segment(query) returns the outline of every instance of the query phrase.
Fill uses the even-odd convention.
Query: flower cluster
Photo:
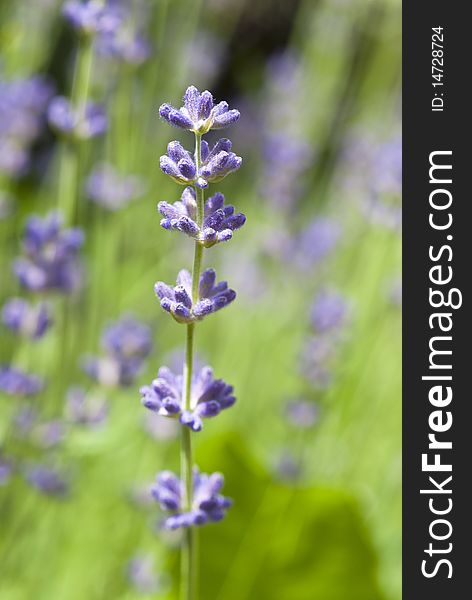
[[[166,120],[171,125],[197,133],[204,134],[211,130],[225,128],[238,120],[240,116],[239,111],[234,109],[230,110],[228,104],[223,101],[215,105],[212,94],[208,91],[201,92],[194,86],[190,86],[186,91],[184,98],[184,106],[178,109],[167,103],[161,105],[159,112],[160,116]]]
[[[49,307],[45,302],[41,303],[35,306],[21,298],[11,298],[4,306],[2,312],[2,320],[5,326],[11,330],[25,337],[32,339],[40,339],[46,332],[52,323],[52,319]]]
[[[163,527],[167,529],[175,529],[202,525],[207,523],[220,521],[225,516],[225,512],[231,505],[231,500],[220,494],[224,481],[223,477],[219,472],[208,475],[200,472],[194,468],[193,477],[193,489],[191,510],[185,511],[182,505],[182,498],[184,494],[184,487],[182,482],[173,472],[165,471],[159,473],[151,490],[152,496],[160,505],[162,509],[173,513],[163,521]]]
[[[204,210],[204,215],[202,227],[197,226],[197,210],[196,195],[193,187],[186,187],[182,193],[181,200],[171,204],[163,201],[158,204],[158,209],[162,216],[161,225],[164,229],[171,229],[182,232],[200,242],[204,247],[208,248],[218,243],[230,240],[235,230],[240,229],[244,224],[247,218],[241,213],[236,213],[233,205],[225,205],[224,196],[218,192],[206,200]]]
[[[232,145],[230,139],[222,138],[211,149],[206,141],[201,141],[201,165],[198,169],[195,160],[189,152],[177,141],[169,142],[167,149],[167,154],[160,157],[160,166],[161,170],[179,184],[187,185],[191,184],[203,189],[207,188],[209,184],[219,182],[232,172],[236,170],[241,166],[242,158],[231,151]]]
[[[86,140],[101,135],[107,130],[108,124],[107,116],[104,107],[92,102],[88,102],[83,110],[79,107],[74,107],[69,99],[62,96],[58,96],[53,99],[49,105],[48,110],[48,120],[51,127],[59,133],[65,136],[70,136],[80,140]]]
[[[51,84],[40,76],[31,76],[33,77],[4,81],[0,80],[0,174],[15,177],[20,176],[25,173],[29,165],[31,145],[40,134],[43,128],[45,112],[53,92]]]
[[[0,365],[0,391],[8,395],[23,397],[35,395],[40,392],[43,386],[43,382],[38,376],[34,375],[28,374],[21,370],[8,365]]]
[[[212,369],[206,366],[192,376],[190,400],[190,410],[184,410],[182,397],[183,387],[183,376],[174,374],[168,367],[160,367],[156,380],[155,378],[149,386],[144,386],[140,389],[143,406],[163,416],[178,417],[182,424],[189,427],[194,431],[200,431],[203,426],[202,419],[216,416],[223,410],[232,406],[236,400],[233,394],[233,387],[220,379],[214,379]]]
[[[141,370],[145,360],[152,350],[152,341],[150,328],[146,325],[129,316],[125,316],[105,328],[101,340],[101,345],[105,354],[99,357],[91,356],[85,357],[83,361],[83,368],[90,377],[104,386],[114,387],[120,385],[130,385]]]
[[[160,281],[155,284],[155,292],[161,303],[161,307],[172,315],[177,322],[186,324],[201,320],[207,315],[216,312],[231,303],[236,297],[236,292],[228,287],[227,281],[216,283],[216,272],[210,268],[202,273],[199,280],[198,295],[198,300],[194,303],[192,299],[192,277],[188,270],[182,270],[178,273],[176,286],[172,287]]]
[[[30,217],[26,224],[23,239],[24,256],[17,258],[13,264],[14,273],[23,287],[36,292],[56,291],[67,293],[75,291],[80,286],[82,271],[78,253],[84,241],[84,236],[82,230],[78,228],[64,229],[61,215],[55,212],[51,212],[43,218],[36,216]]]
[[[74,424],[91,428],[97,427],[103,424],[108,415],[109,406],[106,399],[100,395],[88,394],[82,387],[73,387],[68,390],[66,397],[66,406],[65,411],[67,421]]]

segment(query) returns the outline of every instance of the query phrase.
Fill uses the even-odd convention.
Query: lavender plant
[[[157,208],[163,217],[161,225],[164,229],[173,230],[186,234],[194,240],[194,256],[192,272],[180,270],[175,288],[159,281],[154,288],[163,309],[179,323],[186,325],[186,348],[183,373],[176,374],[166,367],[161,368],[156,379],[149,385],[141,388],[143,406],[163,416],[178,419],[181,424],[181,469],[180,478],[166,470],[158,475],[151,493],[162,509],[171,513],[163,523],[163,527],[171,529],[184,528],[185,533],[182,551],[182,598],[188,600],[196,598],[196,584],[197,560],[195,526],[222,519],[232,502],[220,494],[224,477],[218,473],[208,475],[200,473],[193,463],[192,448],[192,432],[200,431],[203,426],[202,419],[216,416],[222,410],[234,405],[233,387],[214,377],[211,368],[205,367],[194,374],[194,342],[196,325],[206,317],[230,304],[237,296],[224,280],[217,283],[214,269],[202,270],[203,249],[230,240],[234,231],[245,225],[245,215],[235,213],[233,205],[225,205],[223,194],[216,193],[205,201],[205,191],[211,183],[216,183],[240,167],[242,160],[231,151],[232,145],[228,139],[220,139],[211,150],[202,136],[210,131],[228,126],[239,119],[239,111],[230,108],[225,101],[215,105],[211,93],[207,91],[201,93],[193,85],[185,91],[183,108],[176,109],[169,104],[163,104],[159,111],[161,117],[173,126],[193,132],[195,139],[195,149],[193,155],[178,142],[168,144],[168,152],[160,161],[161,170],[176,182],[185,186],[181,201],[172,204],[160,202]]]

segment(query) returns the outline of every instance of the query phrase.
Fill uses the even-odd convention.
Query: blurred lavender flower
[[[302,467],[301,460],[293,455],[287,448],[277,453],[273,462],[273,468],[277,477],[284,481],[294,482],[300,479],[303,471]]]
[[[140,554],[132,557],[128,563],[126,570],[129,581],[138,593],[143,594],[154,594],[161,593],[165,590],[166,584],[165,580],[162,575],[157,573],[155,569],[153,557],[148,554],[144,555]]]
[[[155,287],[155,292],[159,299],[163,309],[170,313],[178,323],[189,323],[203,319],[207,315],[216,312],[231,303],[236,297],[236,292],[228,287],[227,282],[223,281],[216,284],[216,272],[212,269],[207,269],[201,274],[199,284],[199,299],[194,305],[192,301],[192,278],[190,272],[184,269],[177,274],[177,285],[173,288],[162,282],[156,282]]]
[[[231,152],[232,144],[230,140],[222,137],[214,146],[211,151],[206,141],[201,141],[201,157],[202,163],[200,171],[198,172],[192,155],[177,141],[170,142],[167,149],[169,154],[160,157],[160,167],[162,171],[176,182],[185,185],[193,184],[203,189],[207,187],[209,183],[214,183],[220,181],[229,174],[241,167],[242,159]]]
[[[48,117],[49,123],[57,132],[66,136],[72,136],[83,141],[103,134],[107,130],[108,124],[107,116],[103,106],[90,102],[88,102],[83,113],[78,108],[73,107],[70,100],[62,96],[58,96],[53,99],[49,105],[48,112]]]
[[[26,479],[30,485],[38,491],[46,495],[61,497],[66,496],[69,490],[69,486],[68,482],[62,473],[57,469],[40,464],[36,464],[27,468],[25,474]]]
[[[67,0],[64,4],[62,10],[63,16],[72,26],[76,30],[85,35],[91,35],[99,33],[112,33],[121,25],[121,15],[113,6],[109,6],[105,0]]]
[[[158,210],[164,218],[161,221],[161,226],[166,229],[172,229],[180,231],[201,242],[204,247],[210,247],[218,243],[230,240],[233,235],[233,231],[242,227],[247,218],[241,213],[235,214],[233,205],[224,205],[224,195],[218,192],[206,200],[205,204],[203,225],[200,229],[196,222],[197,207],[195,190],[191,187],[185,187],[180,200],[171,205],[163,201],[158,203]]]
[[[302,400],[294,400],[287,402],[285,408],[285,415],[291,424],[300,428],[310,428],[315,425],[318,419],[319,411],[318,405],[313,402]]]
[[[148,60],[151,55],[151,44],[139,33],[135,32],[127,27],[120,27],[113,31],[101,35],[98,40],[98,52],[103,55],[110,57],[125,63],[137,66]]]
[[[0,365],[0,391],[12,396],[18,396],[22,397],[35,395],[40,392],[43,387],[43,382],[38,376],[28,374],[18,369],[8,365]]]
[[[124,207],[132,200],[143,194],[145,187],[142,180],[138,177],[134,176],[124,176],[119,173],[109,164],[102,164],[93,171],[86,181],[86,191],[89,198],[94,202],[111,211],[117,211]]]
[[[11,330],[30,339],[38,339],[42,337],[51,325],[52,321],[49,307],[46,303],[41,303],[35,306],[21,298],[11,298],[4,306],[2,312],[2,320],[5,326]]]
[[[25,256],[16,259],[13,266],[14,272],[22,286],[33,291],[57,291],[68,293],[75,291],[81,283],[82,270],[78,257],[78,252],[83,244],[84,238],[82,230],[78,228],[64,229],[62,218],[57,212],[51,212],[43,218],[35,215],[29,218],[26,224],[23,239],[23,248]]]
[[[4,457],[0,453],[0,486],[6,485],[10,479],[13,471],[13,466],[12,462]]]
[[[23,175],[26,171],[29,163],[31,145],[43,130],[45,111],[53,92],[52,87],[46,79],[37,75],[27,78],[22,78],[9,81],[0,81],[0,173],[15,177]]]
[[[305,269],[314,267],[332,253],[336,246],[341,234],[341,230],[339,224],[331,218],[325,217],[317,217],[306,226],[299,235],[293,238],[289,246],[289,260],[295,264],[299,269]]]
[[[141,387],[142,404],[147,408],[163,416],[179,418],[180,422],[195,431],[200,431],[204,425],[202,419],[216,416],[223,410],[232,406],[236,400],[233,394],[233,387],[227,384],[222,379],[214,379],[212,369],[208,366],[193,374],[190,398],[190,410],[182,411],[183,403],[182,395],[183,389],[183,376],[174,374],[169,368],[163,366],[159,369],[157,378],[152,381],[151,385]]]
[[[70,387],[66,396],[66,405],[65,412],[67,421],[73,424],[93,428],[101,426],[105,421],[108,415],[109,407],[107,400],[101,396],[88,393],[81,387]]]
[[[347,311],[347,303],[345,298],[339,293],[322,290],[316,297],[311,310],[311,323],[316,331],[322,333],[330,331],[343,325]]]
[[[164,471],[158,474],[156,481],[152,489],[152,494],[163,510],[170,511],[174,513],[163,521],[163,527],[167,529],[175,529],[201,525],[211,522],[217,522],[224,518],[225,512],[232,504],[230,499],[219,494],[225,481],[222,474],[216,473],[209,475],[201,473],[195,468],[193,474],[193,492],[192,511],[182,512],[182,499],[184,487],[180,479],[170,471]]]
[[[93,379],[106,386],[128,385],[132,383],[142,368],[144,361],[152,350],[152,342],[151,331],[149,327],[130,316],[126,315],[114,323],[106,327],[102,335],[101,345],[105,352],[105,357],[84,357],[83,367],[87,374]]]
[[[12,426],[16,435],[23,438],[29,435],[38,418],[38,413],[37,409],[30,406],[21,408],[15,413],[12,420]]]
[[[239,110],[229,110],[228,104],[223,101],[216,105],[214,105],[212,93],[205,91],[200,93],[194,85],[187,88],[184,97],[184,106],[179,109],[175,109],[171,104],[162,104],[159,110],[159,115],[170,124],[174,126],[201,134],[205,134],[212,129],[220,129],[230,125],[238,120],[240,116]]]
[[[303,196],[305,189],[303,178],[312,164],[315,155],[313,145],[305,140],[306,132],[306,102],[305,79],[300,58],[290,50],[272,56],[267,67],[265,98],[262,120],[265,125],[261,136],[263,146],[264,168],[262,172],[260,188],[263,196],[271,203],[286,211],[293,210]]]

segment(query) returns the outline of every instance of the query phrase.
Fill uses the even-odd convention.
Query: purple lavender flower
[[[192,277],[188,270],[182,269],[177,276],[177,285],[173,288],[160,281],[155,284],[155,292],[159,299],[163,309],[170,313],[178,323],[189,323],[201,320],[207,315],[216,312],[231,303],[236,297],[236,292],[228,287],[227,282],[223,281],[216,284],[216,272],[212,269],[207,269],[201,274],[199,284],[199,296],[195,305],[192,300]]]
[[[105,351],[105,357],[84,357],[83,367],[87,374],[95,380],[106,386],[130,385],[142,369],[144,361],[152,350],[152,342],[151,331],[149,327],[128,315],[107,327],[103,333],[101,341],[102,347]]]
[[[67,136],[72,136],[83,141],[103,134],[107,130],[108,124],[108,119],[104,107],[91,102],[87,103],[83,115],[78,108],[72,106],[71,101],[64,97],[60,96],[53,99],[50,104],[48,110],[48,117],[49,123],[57,132]]]
[[[327,332],[340,327],[344,323],[347,311],[347,304],[345,299],[340,293],[330,292],[325,290],[320,292],[315,299],[314,303],[311,310],[311,322],[316,331],[322,333]]]
[[[31,145],[43,129],[44,113],[52,93],[52,87],[45,78],[36,75],[31,77],[4,81],[0,80],[0,172],[12,177],[22,176],[27,170],[29,163]]]
[[[12,396],[18,396],[22,397],[35,395],[40,392],[43,386],[43,382],[38,376],[28,374],[18,369],[8,365],[0,365],[0,391]]]
[[[76,30],[85,35],[91,35],[99,33],[111,33],[117,29],[121,23],[121,17],[118,11],[106,5],[106,2],[99,0],[86,0],[83,2],[79,0],[67,0],[62,9],[63,16],[72,26]]]
[[[84,238],[82,230],[78,228],[62,229],[62,218],[57,212],[51,212],[43,218],[36,216],[31,216],[27,221],[23,238],[23,249],[26,256],[16,259],[13,266],[14,272],[22,286],[33,291],[58,291],[66,293],[75,291],[80,285],[82,272],[78,256],[78,252],[83,244]]]
[[[302,400],[293,400],[288,402],[285,407],[285,416],[291,423],[293,425],[300,428],[310,428],[318,421],[319,409],[318,405],[313,402]]]
[[[40,464],[36,464],[27,468],[25,475],[26,479],[30,485],[38,491],[46,495],[61,497],[66,496],[69,490],[69,485],[67,480],[61,472],[55,468]]]
[[[132,200],[140,196],[144,191],[144,187],[143,183],[139,177],[131,176],[122,176],[110,164],[102,164],[93,171],[86,181],[86,191],[89,198],[94,202],[111,211],[116,211],[126,206]]]
[[[107,401],[104,397],[87,393],[82,387],[73,387],[68,390],[66,398],[66,417],[68,421],[76,425],[84,426],[92,428],[98,427],[104,423],[108,415],[109,410],[109,406]]]
[[[209,475],[201,473],[195,468],[193,474],[192,510],[185,512],[182,505],[183,485],[180,479],[170,471],[164,471],[158,474],[151,493],[163,510],[170,511],[174,513],[163,521],[163,527],[167,529],[176,529],[203,525],[209,522],[216,522],[223,519],[226,511],[232,504],[230,499],[220,494],[224,481],[223,475],[219,473]]]
[[[230,140],[222,137],[214,146],[211,151],[206,141],[201,141],[201,169],[197,173],[197,167],[191,154],[177,141],[170,142],[167,149],[169,153],[160,157],[160,167],[162,171],[176,182],[183,185],[193,184],[203,189],[207,187],[209,183],[219,182],[229,174],[241,167],[242,159],[231,152],[232,145]]]
[[[49,307],[46,303],[41,303],[35,306],[21,298],[13,298],[4,305],[2,312],[2,320],[6,327],[15,332],[28,338],[34,339],[38,339],[42,337],[50,326],[52,321]]]
[[[200,93],[194,85],[187,88],[184,97],[184,106],[179,109],[175,109],[171,104],[162,104],[159,110],[159,115],[170,124],[174,126],[201,134],[205,134],[212,129],[220,129],[226,127],[235,122],[239,119],[240,115],[239,111],[235,110],[229,110],[228,104],[224,101],[214,106],[212,94],[207,91]]]
[[[200,431],[203,427],[202,419],[216,416],[223,410],[232,406],[236,400],[233,394],[233,387],[220,379],[214,379],[212,369],[207,366],[192,375],[192,381],[190,399],[190,410],[184,410],[182,394],[183,388],[183,376],[174,374],[168,367],[160,367],[156,380],[155,378],[149,386],[143,386],[140,390],[143,405],[150,410],[162,416],[179,418],[181,424],[187,426],[194,431]]]
[[[161,221],[161,227],[180,231],[201,242],[204,247],[210,247],[218,243],[230,240],[234,231],[242,227],[247,219],[242,213],[235,213],[233,205],[224,205],[224,195],[218,192],[206,200],[205,204],[203,225],[200,229],[196,222],[196,215],[197,207],[195,190],[191,187],[185,187],[180,200],[171,205],[165,201],[158,204],[158,210],[164,218]]]

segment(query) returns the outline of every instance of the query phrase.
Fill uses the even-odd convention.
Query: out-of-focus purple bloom
[[[296,457],[287,449],[280,452],[275,458],[273,465],[274,470],[277,477],[285,481],[293,482],[300,479],[303,471],[301,461],[300,459]]]
[[[129,562],[126,570],[129,581],[138,593],[143,594],[156,594],[164,591],[165,585],[165,581],[161,575],[157,573],[155,569],[153,557],[147,554],[148,555],[135,555]]]
[[[177,141],[170,142],[167,149],[168,153],[160,157],[160,167],[162,171],[176,182],[183,185],[193,184],[203,189],[207,187],[209,183],[217,183],[241,166],[242,159],[231,151],[232,145],[230,140],[222,137],[211,150],[208,144],[204,139],[201,143],[201,168],[198,172],[193,156]]]
[[[148,60],[151,54],[151,45],[141,34],[134,32],[126,27],[120,27],[112,33],[101,35],[98,41],[98,52],[102,54],[123,62],[129,64],[137,66]]]
[[[87,103],[84,111],[72,106],[71,101],[64,97],[60,96],[53,99],[48,108],[48,117],[49,123],[57,132],[67,136],[72,136],[83,141],[103,134],[107,130],[108,124],[107,116],[103,106],[90,102]]]
[[[67,0],[63,6],[62,11],[64,17],[76,30],[85,35],[91,35],[99,33],[112,33],[121,25],[121,14],[112,6],[108,6],[106,1],[100,0]]]
[[[8,395],[22,397],[35,395],[40,392],[43,386],[43,382],[38,376],[25,373],[25,372],[8,365],[0,365],[0,391]]]
[[[101,345],[106,354],[102,357],[85,357],[83,364],[84,369],[91,378],[106,386],[130,385],[141,370],[144,362],[152,349],[152,340],[151,331],[149,327],[130,316],[125,316],[116,322],[105,328],[101,341]]]
[[[40,464],[36,464],[27,468],[25,475],[27,481],[38,491],[46,495],[61,497],[67,496],[69,489],[69,483],[62,473],[57,469]]]
[[[108,402],[104,397],[87,393],[83,388],[77,387],[73,387],[68,390],[66,398],[66,405],[65,412],[67,421],[72,423],[78,425],[94,428],[103,424],[108,416],[109,408]]]
[[[52,87],[45,78],[37,75],[27,78],[22,78],[9,81],[0,81],[0,172],[8,176],[17,177],[25,173],[29,164],[30,146],[42,131],[46,107],[52,95]]]
[[[208,365],[192,375],[192,380],[189,410],[184,410],[182,394],[183,388],[183,376],[174,374],[168,367],[160,367],[156,380],[155,378],[150,385],[141,387],[140,391],[143,405],[150,410],[162,416],[179,418],[179,422],[195,431],[200,431],[204,425],[202,419],[216,416],[223,410],[232,406],[237,401],[233,393],[233,387],[220,379],[214,379],[212,369]]]
[[[316,297],[311,310],[311,323],[316,331],[322,333],[330,331],[343,325],[347,312],[347,303],[345,298],[339,293],[327,291],[321,291]]]
[[[0,455],[0,486],[6,485],[11,477],[13,470],[13,465],[11,461],[7,459]]]
[[[192,507],[191,511],[185,511],[182,502],[184,491],[184,487],[180,479],[170,471],[164,471],[158,474],[152,490],[152,495],[162,509],[174,513],[163,521],[163,527],[167,529],[175,529],[203,525],[209,522],[216,522],[222,520],[232,503],[230,499],[220,494],[224,481],[223,475],[219,473],[209,475],[201,473],[195,468],[193,474],[193,482]]]
[[[145,187],[142,181],[139,177],[131,176],[124,176],[119,173],[109,164],[103,164],[94,170],[88,178],[86,182],[86,191],[89,198],[94,202],[111,211],[116,211],[126,206],[132,200],[143,194]]]
[[[38,413],[37,409],[30,406],[22,408],[14,414],[12,421],[12,426],[14,430],[16,435],[23,438],[29,435],[38,418]]]
[[[38,339],[42,337],[50,326],[52,322],[50,310],[47,304],[41,303],[35,306],[21,298],[13,298],[4,305],[2,312],[2,321],[9,329],[31,339]]]
[[[289,252],[289,260],[293,262],[301,269],[311,268],[327,257],[335,248],[341,234],[341,230],[339,224],[331,218],[325,217],[317,217],[310,223],[306,227],[298,236],[293,239]]]
[[[64,229],[62,218],[57,212],[51,212],[43,218],[36,216],[30,217],[26,224],[23,239],[23,248],[25,256],[14,260],[14,272],[22,286],[33,291],[58,291],[66,293],[73,292],[79,287],[82,277],[82,270],[79,260],[78,253],[84,241],[84,236],[82,230],[78,228]]]
[[[228,287],[227,281],[216,283],[216,272],[212,269],[207,269],[201,274],[199,284],[199,296],[195,305],[192,300],[192,275],[185,269],[180,271],[177,277],[177,285],[173,288],[162,282],[156,282],[155,287],[155,292],[159,299],[163,309],[170,313],[178,323],[189,323],[201,320],[206,316],[219,310],[230,304],[236,297],[236,292]]]
[[[318,405],[313,402],[302,400],[293,400],[288,402],[285,407],[285,415],[292,425],[301,428],[310,428],[318,421],[319,409]]]
[[[234,206],[224,204],[224,195],[218,192],[206,200],[205,204],[203,225],[200,229],[196,222],[197,207],[195,190],[191,187],[186,187],[182,193],[181,200],[171,204],[163,201],[158,204],[158,210],[164,218],[161,221],[161,226],[166,229],[171,229],[182,232],[191,237],[201,242],[204,247],[210,247],[218,243],[230,240],[234,231],[242,227],[247,219],[242,213],[235,213]]]
[[[194,86],[187,87],[184,97],[184,106],[179,109],[175,109],[171,104],[162,104],[159,110],[159,115],[170,124],[177,127],[204,134],[213,129],[220,129],[230,125],[238,120],[240,116],[239,110],[230,110],[228,104],[223,101],[214,106],[212,93],[205,91],[200,93],[198,89]]]

